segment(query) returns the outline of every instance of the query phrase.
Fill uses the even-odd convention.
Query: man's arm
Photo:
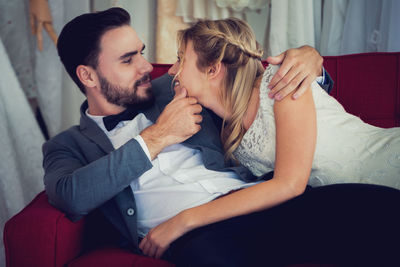
[[[323,73],[322,80],[320,81],[317,80],[317,81],[322,88],[329,94],[333,88],[334,82],[327,71],[324,69],[323,68]]]
[[[129,185],[131,181],[137,178],[153,166],[137,141],[133,139],[129,141],[123,146],[116,150],[102,157],[95,161],[88,163],[81,150],[86,148],[80,147],[74,143],[65,142],[59,137],[45,143],[43,147],[44,158],[43,165],[45,172],[44,180],[46,192],[49,198],[50,203],[68,214],[72,220],[79,219],[79,217],[88,213],[116,195]]]

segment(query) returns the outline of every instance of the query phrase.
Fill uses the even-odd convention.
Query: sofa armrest
[[[20,212],[9,220],[4,227],[4,241],[6,257],[6,267],[33,266],[40,266],[44,267],[51,266],[63,266],[70,261],[74,259],[79,255],[83,248],[83,240],[84,218],[77,222],[72,222],[66,218],[64,214],[49,204],[47,196],[44,191],[37,195],[33,201]]]

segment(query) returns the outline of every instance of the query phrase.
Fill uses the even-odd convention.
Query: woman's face
[[[186,46],[186,51],[178,51],[178,60],[174,64],[168,71],[169,74],[175,76],[181,67],[181,71],[176,78],[176,80],[179,85],[187,90],[189,96],[197,98],[197,99],[201,104],[206,105],[207,103],[207,98],[208,86],[207,77],[206,73],[199,70],[196,64],[198,57],[194,50],[192,41],[190,39]],[[184,58],[183,63],[180,59],[183,52],[184,54]]]

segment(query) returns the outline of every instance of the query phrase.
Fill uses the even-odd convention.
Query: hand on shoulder
[[[277,56],[267,58],[268,63],[276,65],[281,63],[281,66],[272,79],[269,85],[270,91],[269,96],[277,100],[281,100],[292,92],[297,91],[292,95],[292,99],[296,99],[302,95],[303,95],[306,90],[309,89],[311,84],[317,77],[322,75],[322,67],[323,59],[316,49],[308,45],[297,48],[290,49]]]

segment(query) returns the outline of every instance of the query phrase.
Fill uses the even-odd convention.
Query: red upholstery
[[[348,112],[358,116],[366,122],[379,127],[386,127],[400,126],[400,53],[368,53],[364,54],[358,54],[335,57],[325,57],[324,65],[330,74],[335,83],[332,94],[345,108]]]
[[[55,266],[68,266],[72,267],[83,266],[87,267],[94,266],[98,267],[105,266],[126,266],[165,267],[174,265],[167,262],[139,256],[117,248],[103,248],[81,255],[83,246],[83,235],[86,218],[74,223],[68,220],[63,213],[48,204],[47,197],[43,191],[26,207],[6,223],[4,230],[4,239],[7,267],[38,266],[46,267]],[[343,104],[347,111],[359,116],[365,121],[377,126],[386,127],[400,126],[400,53],[371,53],[334,57],[326,57],[324,63],[325,67],[331,75],[335,83],[332,94]],[[166,72],[170,65],[164,64],[154,64],[153,79]],[[306,265],[302,264],[295,267],[327,266],[329,265]]]

